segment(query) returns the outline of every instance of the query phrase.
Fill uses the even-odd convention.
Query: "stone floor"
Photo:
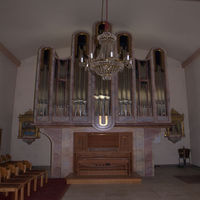
[[[170,167],[163,166],[161,167],[157,167],[155,171],[155,177],[149,178],[143,178],[142,183],[140,184],[127,184],[121,185],[123,184],[97,185],[71,185],[67,192],[65,194],[62,200],[200,200],[200,184],[188,184],[174,177],[176,175],[184,175],[182,176],[191,175],[200,175],[200,169],[193,167],[179,168],[174,166]]]

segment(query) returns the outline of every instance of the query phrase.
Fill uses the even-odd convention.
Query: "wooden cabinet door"
[[[88,134],[86,133],[87,134],[83,133],[74,133],[74,151],[75,153],[80,152],[84,152],[88,150],[88,140],[87,142]]]
[[[120,133],[119,138],[119,151],[122,152],[120,151],[125,152],[132,152],[132,133]]]

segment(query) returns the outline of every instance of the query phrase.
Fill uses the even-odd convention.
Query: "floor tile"
[[[155,177],[144,177],[141,184],[119,184],[97,185],[71,185],[69,189],[63,197],[62,200],[188,200],[192,199],[193,200],[200,200],[200,184],[188,184],[174,177],[178,175],[200,175],[200,169],[193,167],[179,168],[174,166],[170,167],[163,166],[155,169]]]

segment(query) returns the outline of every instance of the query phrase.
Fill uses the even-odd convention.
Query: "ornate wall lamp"
[[[185,136],[184,131],[184,114],[182,114],[178,113],[175,109],[172,109],[171,112],[171,120],[173,125],[169,128],[166,128],[165,137],[167,137],[171,142],[175,143],[181,140],[181,138]]]

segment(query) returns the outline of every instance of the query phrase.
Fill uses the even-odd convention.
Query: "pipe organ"
[[[129,33],[123,32],[116,34],[117,38],[117,47],[120,60],[125,62],[131,59],[134,60],[133,68],[128,67],[130,62],[127,62],[127,66],[110,80],[104,80],[99,76],[90,71],[83,64],[88,57],[90,52],[94,52],[94,58],[99,50],[99,45],[96,38],[100,34],[105,31],[105,22],[100,22],[96,24],[93,36],[85,32],[78,32],[73,35],[72,42],[72,53],[71,57],[64,59],[60,59],[53,48],[47,47],[40,48],[38,52],[38,59],[36,79],[34,115],[35,124],[40,125],[66,125],[75,126],[80,125],[89,126],[93,125],[97,130],[107,130],[112,128],[113,126],[128,125],[169,123],[169,98],[167,82],[166,66],[166,54],[164,50],[160,48],[151,49],[145,60],[133,59],[133,41],[132,37]],[[109,31],[111,31],[111,26],[109,23]]]

